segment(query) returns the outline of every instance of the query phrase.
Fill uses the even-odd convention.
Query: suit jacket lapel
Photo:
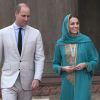
[[[14,33],[15,33],[13,26],[12,24],[10,28],[10,33],[12,41],[13,41],[13,46],[15,50],[15,51],[17,54],[19,58],[20,56],[17,45],[16,41],[16,37]],[[29,33],[29,27],[27,25],[25,29],[25,34],[22,47],[21,57],[21,59],[24,53],[25,46],[27,42]]]
[[[13,46],[15,50],[15,51],[19,57],[20,57],[17,45],[16,40],[15,32],[13,26],[14,25],[11,25],[10,30],[11,39],[12,39]]]
[[[29,31],[28,26],[26,26],[25,30],[25,34],[23,42],[22,49],[21,58],[23,56],[26,44],[28,39]]]

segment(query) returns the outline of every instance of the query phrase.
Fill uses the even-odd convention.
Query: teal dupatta
[[[66,44],[73,43],[80,43],[89,42],[92,40],[90,38],[83,34],[79,32],[78,31],[78,35],[76,36],[71,36],[68,28],[69,20],[70,14],[66,16],[63,22],[62,27],[62,33],[61,37],[57,42],[57,44],[61,44],[68,43]]]
[[[64,20],[62,27],[62,34],[60,39],[58,40],[57,41],[57,45],[56,43],[55,49],[53,61],[53,68],[55,72],[59,75],[60,75],[61,79],[61,93],[60,100],[91,100],[91,93],[92,77],[93,73],[95,70],[99,61],[99,58],[98,53],[91,39],[87,36],[79,32],[77,36],[71,36],[69,30],[68,31],[69,17],[71,15],[67,15]],[[69,64],[67,60],[65,46],[67,44],[76,44],[78,45],[77,50],[77,59],[76,64],[83,63],[84,61],[87,65],[87,68],[84,69],[79,71],[75,71],[75,83],[74,85],[70,84],[69,80],[66,78],[68,75],[68,73],[66,72],[61,71],[61,67],[65,66],[69,66]]]

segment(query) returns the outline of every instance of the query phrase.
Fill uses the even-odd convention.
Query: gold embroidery
[[[67,78],[72,85],[74,85],[75,81],[75,76],[74,72],[69,74],[68,73]]]
[[[77,51],[77,45],[75,44],[68,44],[66,45],[65,46],[66,50],[67,62],[70,64],[68,65],[72,65],[74,67],[76,65],[76,61]],[[75,72],[71,73],[70,72],[67,76],[67,80],[68,79],[70,83],[74,85],[75,81]]]

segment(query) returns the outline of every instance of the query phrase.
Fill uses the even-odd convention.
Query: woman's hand
[[[72,66],[64,66],[66,67],[62,67],[62,71],[66,71],[67,73],[71,73],[76,69]]]
[[[75,65],[75,70],[81,70],[85,68],[86,68],[86,63],[82,63],[78,64],[76,67]]]

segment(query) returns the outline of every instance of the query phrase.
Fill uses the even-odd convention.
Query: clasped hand
[[[71,73],[76,70],[81,70],[85,68],[86,67],[86,63],[81,63],[75,66],[66,66],[62,67],[62,71],[67,71],[65,72]]]

